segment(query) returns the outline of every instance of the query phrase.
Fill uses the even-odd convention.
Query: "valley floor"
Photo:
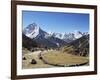
[[[22,56],[26,59],[24,60],[23,58],[22,63],[22,68],[24,69],[39,68],[45,68],[56,67],[60,66],[58,67],[63,67],[74,66],[85,65],[85,66],[90,64],[88,64],[89,62],[88,57],[83,57],[70,54],[66,53],[62,53],[58,51],[54,50],[52,50],[46,51],[48,50],[42,51],[36,51],[32,52],[24,50],[22,54]],[[32,59],[34,59],[36,62],[36,64],[31,64]]]

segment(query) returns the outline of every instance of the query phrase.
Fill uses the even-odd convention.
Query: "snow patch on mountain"
[[[83,36],[83,33],[79,31],[75,31],[74,33],[74,37],[77,39]]]
[[[32,39],[36,37],[38,34],[39,36],[39,26],[38,28],[37,24],[33,23],[29,25],[24,29],[24,34],[28,37]]]

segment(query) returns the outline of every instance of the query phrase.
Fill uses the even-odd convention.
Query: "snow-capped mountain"
[[[30,24],[23,30],[25,31],[23,31],[26,36],[30,38],[32,38],[36,37],[39,33],[39,26],[38,28],[37,24],[33,23],[34,24]]]
[[[78,39],[83,36],[89,34],[84,32],[85,33],[83,33],[79,31],[77,31],[70,33],[63,33],[65,34],[59,33],[49,33],[42,30],[36,23],[31,23],[33,24],[29,24],[23,31],[23,34],[31,39],[34,39],[37,43],[42,44],[45,46],[55,47],[64,45],[77,39]]]
[[[63,33],[65,34],[59,33],[50,33],[50,35],[58,38],[63,40],[67,42],[70,42],[74,40],[78,39],[83,36],[86,35],[88,35],[88,32],[85,32],[75,31],[71,33]]]
[[[74,33],[74,37],[77,39],[83,36],[84,34],[83,33],[79,31],[75,31]]]
[[[60,33],[56,33],[54,32],[48,33],[44,31],[38,26],[37,25],[36,23],[31,23],[33,24],[29,24],[23,31],[24,34],[28,37],[32,39],[38,36],[41,36],[47,38],[52,36],[60,39],[67,40],[67,39],[70,40],[74,40],[79,38],[85,35],[88,35],[88,32],[84,32],[76,31],[69,33],[62,33],[64,34]]]
[[[46,38],[50,36],[49,35],[48,33],[44,31],[38,26],[37,25],[36,23],[31,23],[33,24],[28,25],[23,31],[24,34],[28,37],[32,39],[37,37],[41,36]]]
[[[74,34],[72,33],[64,33],[66,34],[58,33],[50,33],[51,36],[64,40],[64,41],[69,42],[73,40],[75,40]]]
[[[31,39],[35,40],[36,42],[44,46],[54,47],[61,46],[67,44],[65,41],[53,36],[50,36],[52,35],[44,31],[39,27],[38,27],[36,23],[34,23],[29,25],[23,30],[23,34],[24,34]]]
[[[48,34],[50,34],[50,36],[56,37],[60,39],[63,39],[63,34],[59,33],[55,33],[54,31],[54,33],[52,32]]]
[[[69,43],[70,42],[76,39],[74,35],[74,33],[65,33],[63,37],[63,40]]]

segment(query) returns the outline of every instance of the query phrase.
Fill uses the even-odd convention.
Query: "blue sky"
[[[23,22],[23,28],[27,27],[28,25],[35,22],[41,29],[47,32],[54,32],[63,33],[67,32],[67,33],[75,31],[88,32],[89,28],[89,14],[75,13],[70,13],[54,12],[48,12],[32,11],[23,11],[22,13],[23,17],[22,15],[23,20],[22,18]]]

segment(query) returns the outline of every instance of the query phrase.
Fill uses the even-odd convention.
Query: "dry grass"
[[[60,64],[58,65],[62,64],[60,65],[65,64],[71,65],[83,63],[88,61],[88,57],[75,56],[75,55],[64,53],[61,51],[52,50],[46,51],[46,50],[41,53],[41,51],[39,51],[31,52],[25,49],[24,49],[22,53],[22,56],[26,58],[26,60],[22,60],[22,68],[25,69],[40,68],[44,68],[55,67],[55,66],[47,64],[44,63],[43,60],[39,59],[40,52],[41,54],[43,59],[47,62],[51,64]],[[35,59],[37,63],[38,64],[31,64],[31,60],[34,59]]]
[[[63,53],[60,51],[50,51],[44,54],[42,54],[43,59],[49,63],[52,64],[66,64],[71,65],[80,64],[88,62],[88,57],[83,57],[70,54],[64,53]]]

